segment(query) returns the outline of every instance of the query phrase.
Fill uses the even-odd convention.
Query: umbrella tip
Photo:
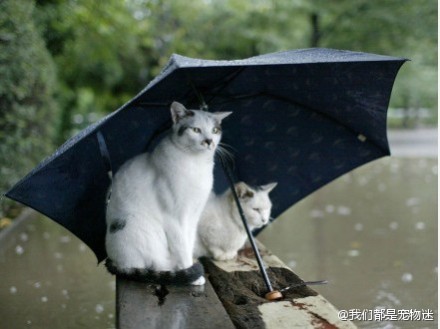
[[[267,293],[266,292],[265,298],[270,301],[273,301],[278,300],[283,298],[283,296],[281,292],[277,290],[274,290]]]

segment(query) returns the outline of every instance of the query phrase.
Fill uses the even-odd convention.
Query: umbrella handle
[[[246,219],[242,208],[237,194],[234,187],[234,182],[231,169],[224,159],[220,158],[223,169],[228,179],[231,188],[235,203],[236,203],[238,210],[250,243],[255,255],[256,260],[266,286],[269,292],[265,294],[265,298],[269,300],[274,300],[281,299],[283,296],[281,292],[273,289],[272,285],[269,278],[263,261],[255,242],[255,240],[251,232]]]

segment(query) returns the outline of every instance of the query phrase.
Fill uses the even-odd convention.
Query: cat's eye
[[[194,127],[192,128],[193,132],[194,132],[198,134],[201,133],[201,129],[196,127]]]
[[[214,134],[219,134],[221,132],[221,128],[217,127],[214,127],[212,131]]]

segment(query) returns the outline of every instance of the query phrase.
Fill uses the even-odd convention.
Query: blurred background
[[[115,0],[97,1],[75,0],[0,0],[0,190],[2,194],[68,138],[108,113],[114,111],[135,95],[159,72],[173,53],[209,59],[240,59],[269,52],[312,47],[327,47],[409,58],[397,77],[391,100],[388,119],[393,158],[377,161],[341,178],[293,207],[261,235],[261,240],[306,280],[327,279],[335,283],[320,290],[338,307],[353,308],[393,307],[398,308],[437,308],[437,14],[437,0],[337,0],[258,0],[252,1],[230,0]],[[20,298],[35,298],[35,306],[27,305],[19,323],[26,327],[43,320],[36,314],[30,316],[29,309],[40,311],[57,307],[64,311],[52,314],[52,323],[66,323],[69,306],[81,315],[80,322],[113,324],[114,282],[102,267],[97,268],[87,248],[67,232],[46,219],[38,219],[15,233],[2,236],[4,247],[0,253],[2,284],[0,288],[1,318],[7,317],[7,311],[24,303]],[[3,198],[0,203],[0,228],[7,228],[22,210],[18,205]],[[374,324],[373,328],[406,326],[394,323]],[[417,323],[407,328],[431,328],[431,323]],[[285,233],[281,245],[275,242],[280,231]],[[53,276],[47,276],[47,269],[53,269]],[[88,281],[78,288],[78,280]],[[77,287],[80,291],[75,299],[73,293]]]

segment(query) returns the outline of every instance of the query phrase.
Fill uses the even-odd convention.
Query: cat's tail
[[[168,285],[172,284],[177,285],[184,285],[191,284],[204,275],[204,271],[203,267],[199,262],[195,263],[190,267],[185,269],[174,271],[155,271],[150,269],[136,268],[132,268],[124,270],[117,268],[110,258],[107,258],[105,264],[108,270],[111,274],[116,275],[124,279],[147,283],[152,283],[164,285]]]

